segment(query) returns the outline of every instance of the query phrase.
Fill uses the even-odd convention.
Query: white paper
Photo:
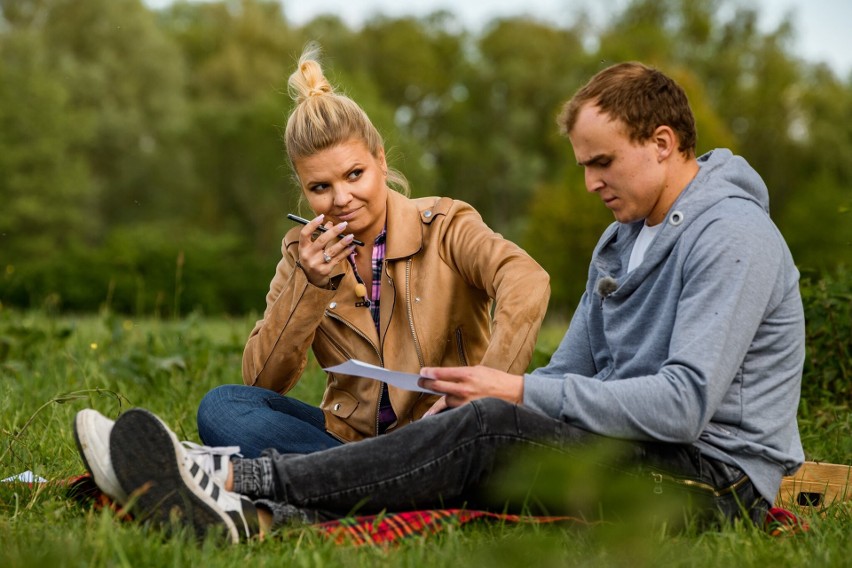
[[[43,483],[48,481],[41,477],[36,475],[31,471],[27,470],[16,475],[3,479],[2,482],[21,482],[30,483],[34,482]]]
[[[419,375],[415,374],[392,371],[384,368],[362,362],[354,359],[351,359],[343,363],[323,369],[326,371],[368,378],[381,381],[399,388],[411,391],[442,395],[441,393],[418,386]]]

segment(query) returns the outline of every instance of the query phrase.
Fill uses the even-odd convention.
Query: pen
[[[311,221],[298,216],[288,212],[287,218],[291,220],[304,225],[306,225]],[[353,238],[352,243],[359,246],[363,246],[365,244],[361,241]],[[329,229],[321,225],[316,228],[321,232],[325,232]],[[346,236],[342,234],[337,237],[341,239]]]

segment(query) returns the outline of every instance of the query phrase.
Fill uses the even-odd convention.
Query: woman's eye
[[[326,184],[315,184],[309,187],[309,189],[313,192],[317,192],[322,191],[328,187],[328,185]]]
[[[350,180],[354,180],[360,178],[363,173],[363,169],[356,169],[352,171],[351,171],[348,176]]]

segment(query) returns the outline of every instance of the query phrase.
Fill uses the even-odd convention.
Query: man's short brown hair
[[[670,126],[679,138],[679,151],[685,154],[694,154],[697,137],[694,117],[683,89],[673,80],[658,70],[636,62],[627,62],[613,65],[599,72],[567,101],[557,119],[561,134],[568,136],[575,125],[580,110],[588,103],[595,105],[605,114],[614,119],[619,119],[626,127],[630,139],[635,142],[643,142],[650,139],[658,126]]]

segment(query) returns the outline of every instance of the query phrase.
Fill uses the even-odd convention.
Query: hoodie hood
[[[680,196],[672,209],[677,209],[681,201],[699,214],[720,200],[727,198],[737,198],[750,199],[759,205],[765,212],[769,214],[769,200],[768,189],[759,174],[740,156],[733,155],[729,149],[716,149],[701,156],[697,159],[700,169],[693,181]],[[698,207],[693,207],[693,202]]]
[[[669,211],[664,221],[664,226],[649,249],[642,264],[633,271],[642,277],[630,278],[638,283],[657,264],[665,260],[681,235],[694,224],[707,217],[708,212],[721,202],[730,199],[744,200],[755,204],[768,215],[769,209],[769,197],[767,188],[761,177],[742,157],[734,155],[727,149],[715,149],[697,158],[699,172],[681,193]],[[603,235],[596,248],[593,263],[598,273],[595,281],[589,283],[596,289],[588,289],[590,293],[599,293],[597,283],[604,278],[615,279],[619,287],[628,280],[625,271],[633,244],[645,220],[627,224],[614,222]]]

